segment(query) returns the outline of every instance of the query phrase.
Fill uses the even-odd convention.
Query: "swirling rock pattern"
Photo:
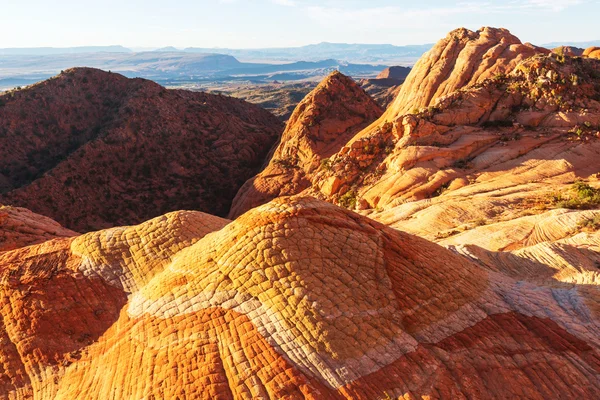
[[[310,197],[279,198],[230,222],[200,213],[173,213],[136,227],[116,228],[69,239],[60,239],[0,254],[2,318],[2,398],[104,399],[109,398],[256,398],[368,399],[392,397],[479,398],[549,398],[557,393],[572,398],[594,398],[600,394],[598,339],[598,292],[572,283],[523,282],[422,239],[387,227],[364,217]]]

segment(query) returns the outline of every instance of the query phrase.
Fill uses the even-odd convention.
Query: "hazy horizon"
[[[25,8],[21,2],[3,5],[2,10],[7,17],[0,26],[0,48],[67,47],[120,45],[133,49],[153,49],[170,46],[181,48],[193,47],[242,49],[296,47],[325,42],[334,43],[412,45],[434,43],[449,31],[461,27],[476,30],[483,26],[505,27],[525,42],[540,44],[552,42],[585,42],[600,39],[595,16],[600,15],[600,0],[543,0],[464,2],[449,3],[438,0],[415,4],[405,1],[379,0],[366,1],[356,0],[260,0],[174,1],[168,5],[156,0],[119,2],[115,0],[107,0],[100,3],[65,0],[50,3],[39,0],[31,0]]]

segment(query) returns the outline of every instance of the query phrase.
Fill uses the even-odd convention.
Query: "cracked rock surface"
[[[105,399],[110,398],[260,398],[367,399],[391,397],[479,398],[547,398],[559,393],[570,398],[596,398],[600,393],[599,293],[594,286],[555,280],[539,281],[523,280],[501,268],[495,268],[325,202],[308,197],[283,197],[250,211],[232,222],[196,212],[175,212],[137,226],[112,229],[44,243],[0,254],[2,323],[1,328],[0,367],[3,373],[0,389],[1,398]],[[484,262],[495,263],[492,255]]]

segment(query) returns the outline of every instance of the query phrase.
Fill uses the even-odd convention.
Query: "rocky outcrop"
[[[230,217],[235,217],[254,207],[265,203],[278,196],[297,194],[309,187],[311,178],[319,169],[328,169],[328,157],[334,154],[359,131],[379,117],[383,111],[352,79],[338,72],[334,72],[329,76],[299,104],[288,122],[280,143],[274,152],[269,163],[261,173],[244,184],[238,193],[231,208]]]
[[[0,206],[0,252],[14,249],[44,242],[52,239],[76,236],[77,233],[64,228],[59,224],[49,218],[33,213],[27,209],[14,207]]]
[[[400,81],[404,81],[407,77],[411,70],[411,67],[393,66],[385,69],[375,78],[379,80],[382,79],[388,80],[390,79]]]
[[[4,398],[102,399],[109,398],[278,398],[361,399],[432,396],[451,399],[476,397],[541,399],[560,394],[570,398],[597,398],[600,392],[598,291],[571,283],[535,283],[514,278],[431,243],[313,198],[282,198],[255,209],[231,223],[199,213],[173,213],[136,227],[120,228],[47,243],[0,254],[0,299],[2,306],[0,359],[5,373],[0,392]]]
[[[554,53],[560,55],[570,56],[573,57],[578,56],[582,56],[585,50],[584,49],[571,46],[562,46],[552,49],[552,53]]]
[[[402,203],[431,198],[472,185],[494,175],[494,184],[489,183],[484,190],[490,193],[493,189],[527,183],[520,180],[520,167],[525,162],[546,163],[553,166],[544,173],[539,169],[528,171],[528,181],[543,182],[560,175],[560,181],[552,181],[566,186],[579,177],[587,179],[598,172],[597,165],[588,161],[596,157],[600,144],[600,82],[595,78],[600,71],[600,63],[594,59],[539,55],[525,60],[507,75],[500,75],[438,99],[432,107],[419,113],[401,116],[388,122],[384,117],[358,134],[330,158],[330,168],[315,175],[309,193],[355,209],[377,209],[399,207]],[[501,175],[492,174],[499,168],[503,171]],[[535,198],[543,193],[529,194]]]
[[[0,199],[2,203],[25,207],[54,219],[66,227],[80,231],[137,223],[172,210],[185,209],[203,210],[218,215],[226,215],[234,195],[244,182],[260,170],[266,156],[279,137],[281,124],[275,117],[258,107],[233,98],[179,90],[167,90],[153,82],[140,79],[129,79],[117,74],[86,68],[67,70],[59,76],[27,88],[0,96]]]
[[[534,218],[551,218],[547,216],[566,207],[554,199],[570,192],[573,181],[582,180],[597,188],[598,163],[591,162],[600,156],[600,62],[586,57],[572,57],[562,54],[538,54],[525,58],[524,52],[511,61],[506,59],[497,65],[515,65],[508,73],[497,73],[477,83],[469,84],[435,100],[431,106],[416,113],[392,117],[388,110],[384,116],[352,137],[313,174],[303,193],[358,211],[386,224],[447,245],[474,244],[491,251],[516,249],[533,244],[530,231],[540,229]],[[546,231],[563,232],[563,236],[552,237],[551,241],[567,238],[580,231],[576,217],[564,230],[553,223],[540,223]],[[485,36],[494,32],[506,35],[506,31],[485,29],[478,34]]]
[[[450,32],[447,37],[439,42],[416,63],[403,85],[397,98],[388,110],[387,117],[392,118],[432,105],[438,98],[451,93],[461,88],[476,84],[500,74],[507,74],[521,61],[536,54],[547,53],[546,49],[539,48],[529,44],[524,44],[507,30],[486,27],[475,32],[462,28]]]
[[[590,47],[583,52],[583,56],[586,57],[600,59],[600,47]]]

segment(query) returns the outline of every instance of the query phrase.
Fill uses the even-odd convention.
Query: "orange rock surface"
[[[51,239],[63,237],[70,237],[78,235],[77,233],[64,228],[59,224],[49,218],[33,213],[27,209],[4,206],[0,206],[0,252],[27,246],[47,241]]]
[[[475,32],[462,28],[450,32],[447,37],[439,42],[417,62],[402,87],[398,96],[389,109],[389,115],[407,114],[414,110],[432,105],[438,98],[451,93],[460,88],[481,82],[498,74],[505,74],[509,72],[521,61],[536,54],[549,52],[529,44],[524,44],[507,30],[487,27]]]
[[[352,79],[336,71],[329,76],[299,104],[288,122],[280,143],[274,152],[269,163],[262,172],[245,183],[235,198],[229,216],[235,217],[256,206],[265,203],[278,196],[297,194],[309,187],[311,178],[319,169],[327,167],[327,159],[336,152],[359,131],[379,117],[383,111]]]
[[[102,399],[109,398],[272,398],[353,399],[434,397],[451,399],[480,397],[544,399],[559,393],[569,398],[595,398],[600,394],[599,317],[599,292],[592,287],[582,290],[572,283],[528,282],[491,269],[439,246],[313,198],[281,198],[249,212],[232,223],[200,213],[173,213],[135,227],[110,229],[69,239],[60,239],[0,254],[2,320],[0,358],[4,375],[0,392],[4,398]]]
[[[84,231],[135,223],[178,209],[195,209],[225,216],[237,191],[244,182],[259,171],[268,153],[277,140],[283,127],[275,117],[259,107],[233,98],[183,90],[168,90],[151,81],[126,78],[118,74],[87,68],[77,68],[65,72],[56,77],[21,90],[0,95],[0,203],[21,206],[54,219],[71,230]]]
[[[593,58],[600,59],[600,47],[590,47],[583,52],[583,56]]]
[[[297,107],[263,171],[242,186],[229,213],[233,221],[194,211],[176,211],[143,223],[78,235],[23,209],[0,209],[10,220],[41,228],[30,238],[13,221],[0,231],[20,238],[0,253],[0,399],[375,399],[600,398],[600,61],[588,55],[578,57],[525,45],[504,29],[485,28],[476,33],[460,28],[436,45],[411,72],[395,103],[384,113],[353,80],[335,72]],[[10,184],[13,174],[0,183]]]

